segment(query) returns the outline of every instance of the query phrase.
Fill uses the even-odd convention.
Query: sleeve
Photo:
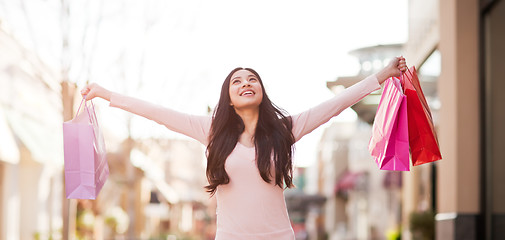
[[[332,117],[336,116],[349,107],[353,105],[372,92],[381,88],[375,75],[372,75],[346,89],[336,96],[322,103],[299,114],[292,116],[293,124],[293,129],[292,131],[296,141],[300,140],[305,135],[311,132],[321,125],[329,121]]]
[[[113,107],[119,108],[154,121],[166,127],[171,130],[185,135],[197,140],[206,146],[208,143],[208,136],[211,125],[211,117],[207,116],[197,116],[183,113],[135,98],[130,97],[115,93],[113,93],[110,100],[110,106]]]

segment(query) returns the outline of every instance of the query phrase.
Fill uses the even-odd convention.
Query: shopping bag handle
[[[91,121],[94,121],[99,128],[98,123],[98,122],[95,111],[94,105],[92,101],[93,100],[89,100],[91,103],[93,114],[90,113],[88,108],[85,102],[89,101],[87,100],[86,99],[86,95],[84,95],[82,100],[76,113],[76,118],[79,113],[83,103],[84,103],[84,107],[85,107],[89,117]]]
[[[407,71],[404,71],[401,76],[403,79],[403,75],[406,74],[407,74],[407,72],[411,75],[409,76],[413,76],[413,74],[407,66]],[[409,78],[409,82],[412,84],[413,84],[411,80]]]
[[[88,115],[90,115],[89,111],[85,102],[86,102],[89,100],[86,100],[86,95],[84,95],[82,100],[81,101],[81,102],[74,118],[77,117],[77,116],[79,113],[83,103],[84,103],[84,105],[88,113]],[[90,118],[91,120],[91,116],[89,116]],[[93,104],[92,101],[91,103]],[[89,102],[90,101],[91,101],[90,99]]]
[[[81,108],[86,96],[84,95],[82,100],[81,101],[80,105],[79,105],[78,109],[75,114],[74,118],[76,118],[80,111],[80,107]]]
[[[416,92],[420,92],[424,99],[420,101],[422,105],[423,105],[425,109],[428,109],[427,113],[431,119],[432,117],[431,111],[429,111],[429,106],[425,98],[425,96],[420,85],[420,82],[418,82],[419,86],[418,85],[419,89],[417,90],[416,88]],[[412,78],[415,75],[409,70],[411,69],[407,68],[407,72],[406,70],[401,76],[402,80],[405,81],[404,78],[404,74],[406,75],[408,70],[408,72]],[[407,78],[410,83],[412,86],[416,86],[412,81],[411,79]]]
[[[404,76],[408,73],[407,72],[411,75],[409,76],[413,76],[413,75],[409,68],[407,67],[406,66],[407,70],[407,71],[402,72],[402,74],[400,76],[400,82],[402,89],[403,93],[405,90],[405,81],[406,81]],[[414,85],[413,84],[411,80],[407,78],[410,83],[410,84]]]

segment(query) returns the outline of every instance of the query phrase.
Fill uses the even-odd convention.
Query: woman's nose
[[[249,82],[250,81],[244,81],[243,86],[242,84],[242,88],[246,87],[250,87],[251,86]]]

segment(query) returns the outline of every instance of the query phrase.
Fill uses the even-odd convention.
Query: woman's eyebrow
[[[233,78],[230,80],[241,79],[243,78],[241,76],[237,76]],[[248,75],[247,78],[258,78],[256,76],[251,74],[252,75]]]

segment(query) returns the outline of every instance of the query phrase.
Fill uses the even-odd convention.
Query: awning
[[[289,189],[284,192],[286,204],[289,211],[299,211],[306,212],[309,207],[312,206],[322,207],[326,201],[326,197],[318,194],[308,194],[298,189]]]
[[[24,147],[28,150],[29,154],[17,156],[18,161],[31,160],[38,162],[45,165],[47,164],[58,167],[63,166],[62,112],[61,98],[59,94],[51,89],[38,78],[31,77],[32,72],[26,72],[22,69],[14,67],[12,74],[5,75],[1,75],[0,82],[2,86],[0,89],[0,108],[2,108],[1,121],[5,122],[0,124],[8,127],[16,145],[15,149],[19,148],[18,153]],[[0,131],[0,138],[3,138],[5,130]],[[10,153],[11,158],[17,154]]]
[[[335,187],[335,193],[343,192],[355,189],[361,185],[363,185],[361,183],[364,178],[365,174],[364,172],[353,172],[347,171],[342,174],[342,176],[338,179],[337,183]]]
[[[19,149],[16,144],[14,136],[7,122],[6,116],[5,116],[4,112],[0,106],[0,161],[7,162],[13,164],[18,164],[20,156]]]
[[[12,134],[21,141],[24,146],[29,150],[31,155],[34,160],[43,164],[53,164],[61,167],[63,163],[63,150],[62,129],[61,127],[57,128],[53,124],[48,126],[36,119],[25,116],[21,112],[12,110],[6,110],[5,114],[8,124],[12,130]]]

